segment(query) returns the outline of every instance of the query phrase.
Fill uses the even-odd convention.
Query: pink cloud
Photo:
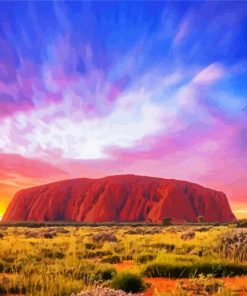
[[[187,17],[182,21],[174,38],[173,42],[173,46],[177,46],[186,36],[189,32],[190,26],[190,16]]]
[[[201,85],[207,85],[207,86],[221,79],[227,74],[226,69],[222,66],[218,64],[212,64],[205,68],[196,75],[193,80],[193,83]]]
[[[0,154],[0,173],[7,176],[10,175],[18,175],[23,176],[28,178],[39,179],[48,179],[51,177],[65,177],[66,173],[62,170],[44,161],[36,159],[31,159],[15,154],[9,154],[3,153],[5,154]]]

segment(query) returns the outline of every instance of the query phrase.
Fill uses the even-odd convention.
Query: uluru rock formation
[[[235,220],[227,198],[225,194],[190,182],[176,180],[133,175],[119,175],[117,176],[111,176],[99,179],[90,179],[84,178],[61,181],[49,184],[22,190],[15,195],[3,217],[2,221],[59,221],[63,220],[72,221],[93,222],[124,221],[122,222],[137,221],[144,221],[161,222],[164,217],[168,217],[177,222],[196,222],[199,216],[203,216],[206,221],[213,222],[222,222]]]

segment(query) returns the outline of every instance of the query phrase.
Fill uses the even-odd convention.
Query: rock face
[[[175,180],[133,175],[119,175],[117,176],[111,176],[100,179],[88,179],[84,178],[61,181],[19,191],[14,197],[3,217],[2,221],[56,221],[60,220],[91,222],[122,221],[144,221],[161,222],[164,217],[168,217],[177,222],[196,222],[199,215],[203,216],[206,221],[213,222],[222,222],[236,220],[232,212],[225,194],[202,186],[184,181]]]

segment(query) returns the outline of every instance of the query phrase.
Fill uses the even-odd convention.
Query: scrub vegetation
[[[171,225],[167,223],[160,225],[144,225],[139,224],[127,225],[62,225],[26,225],[23,222],[22,226],[14,224],[8,225],[0,224],[0,295],[30,295],[34,296],[43,295],[53,296],[82,295],[133,295],[150,295],[150,282],[154,278],[170,278],[178,281],[176,291],[171,294],[165,291],[158,295],[238,295],[234,291],[226,290],[221,281],[221,277],[247,276],[247,229],[241,224],[215,225],[209,224],[187,225]]]

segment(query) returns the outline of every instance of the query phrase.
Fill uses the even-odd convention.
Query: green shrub
[[[104,281],[111,280],[116,274],[116,269],[112,267],[108,267],[104,268],[100,268],[96,273],[96,276],[100,277],[98,278]]]
[[[86,249],[94,250],[96,248],[96,244],[92,243],[85,243],[84,245]]]
[[[168,252],[170,252],[174,251],[175,247],[175,245],[173,244],[164,244],[163,248]]]
[[[153,248],[164,249],[168,252],[172,252],[175,248],[175,245],[173,244],[159,243],[156,243],[149,245]]]
[[[8,273],[12,273],[14,268],[14,265],[6,262],[3,262],[0,258],[0,273],[4,273],[4,272]]]
[[[43,248],[41,251],[41,255],[46,258],[53,258],[53,251],[52,250],[47,248]]]
[[[143,275],[150,277],[162,277],[179,278],[183,277],[188,278],[197,276],[201,274],[205,275],[212,274],[216,277],[234,276],[243,275],[247,275],[247,265],[234,264],[214,263],[203,263],[187,264],[185,263],[177,265],[160,263],[150,263],[144,268]]]
[[[113,254],[112,253],[111,251],[104,251],[99,250],[95,251],[87,252],[84,257],[87,258],[92,258],[101,257],[109,255],[109,256]]]
[[[205,220],[204,216],[201,215],[197,217],[198,224],[199,223],[205,223]]]
[[[62,259],[66,256],[65,255],[64,253],[60,251],[56,251],[55,253],[54,251],[54,258],[61,259]]]
[[[93,250],[102,248],[102,247],[104,243],[100,241],[101,242],[93,242],[95,243],[87,242],[85,243],[84,246],[86,250]]]
[[[171,218],[167,217],[165,217],[162,222],[162,225],[166,226],[171,225]]]
[[[100,261],[103,263],[109,263],[113,264],[120,263],[121,261],[121,260],[120,256],[116,255],[112,255],[110,256],[105,257]]]
[[[142,291],[145,290],[145,284],[141,276],[137,274],[133,274],[128,272],[122,272],[124,273],[120,273],[113,277],[111,284],[111,287],[116,290],[121,290],[127,293],[137,293]]]
[[[150,261],[154,260],[156,257],[156,255],[152,254],[141,254],[141,255],[137,257],[137,263],[141,263],[142,264],[147,262]]]

